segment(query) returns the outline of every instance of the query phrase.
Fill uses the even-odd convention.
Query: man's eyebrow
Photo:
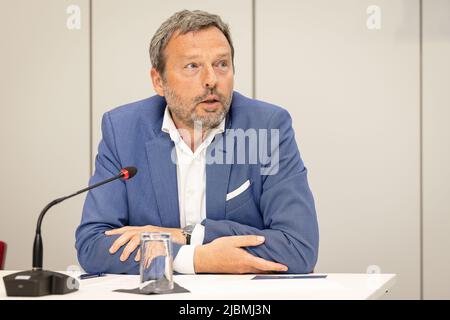
[[[183,55],[182,58],[186,60],[196,59],[197,58],[201,56],[197,54],[193,54],[191,55]],[[221,53],[217,55],[216,54],[216,58],[221,58],[230,56],[230,53],[228,52],[223,52],[225,53]]]
[[[227,52],[228,53],[222,53],[218,55],[217,54],[217,58],[220,58],[227,57],[231,56],[231,54]]]
[[[196,54],[194,55],[183,55],[182,58],[187,60],[194,59],[200,56]]]

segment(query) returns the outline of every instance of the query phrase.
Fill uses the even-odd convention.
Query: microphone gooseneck
[[[21,271],[4,276],[3,279],[7,296],[20,297],[34,297],[52,294],[67,294],[79,290],[79,282],[74,278],[66,274],[42,269],[43,263],[43,243],[41,233],[41,227],[44,216],[49,209],[55,205],[65,200],[87,191],[118,179],[128,180],[137,174],[137,169],[134,167],[128,167],[120,170],[120,173],[116,176],[95,184],[70,195],[56,199],[49,203],[41,212],[37,221],[36,232],[33,247],[33,266],[32,270]]]
[[[33,263],[32,267],[33,271],[42,270],[43,262],[43,246],[41,232],[41,227],[43,219],[46,213],[50,208],[59,203],[65,200],[90,190],[118,179],[128,180],[135,176],[137,172],[137,167],[127,167],[120,170],[120,174],[116,176],[103,181],[78,191],[68,196],[62,197],[54,200],[47,205],[41,212],[37,221],[36,231],[35,236],[33,247]]]

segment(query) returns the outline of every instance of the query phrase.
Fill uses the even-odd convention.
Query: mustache
[[[204,94],[193,99],[193,101],[196,105],[197,104],[205,100],[208,96],[213,95],[217,96],[220,102],[223,104],[226,102],[226,97],[218,92],[214,89],[209,89],[211,90],[207,90]]]

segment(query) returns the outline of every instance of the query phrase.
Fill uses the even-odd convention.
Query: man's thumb
[[[265,239],[263,236],[251,235],[247,235],[243,236],[234,236],[229,238],[232,238],[232,242],[235,247],[241,247],[256,246],[260,245],[264,243]]]

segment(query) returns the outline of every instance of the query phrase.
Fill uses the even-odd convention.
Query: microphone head
[[[137,173],[137,168],[135,167],[126,167],[122,169],[121,168],[122,178],[123,180],[127,180],[133,178]]]

